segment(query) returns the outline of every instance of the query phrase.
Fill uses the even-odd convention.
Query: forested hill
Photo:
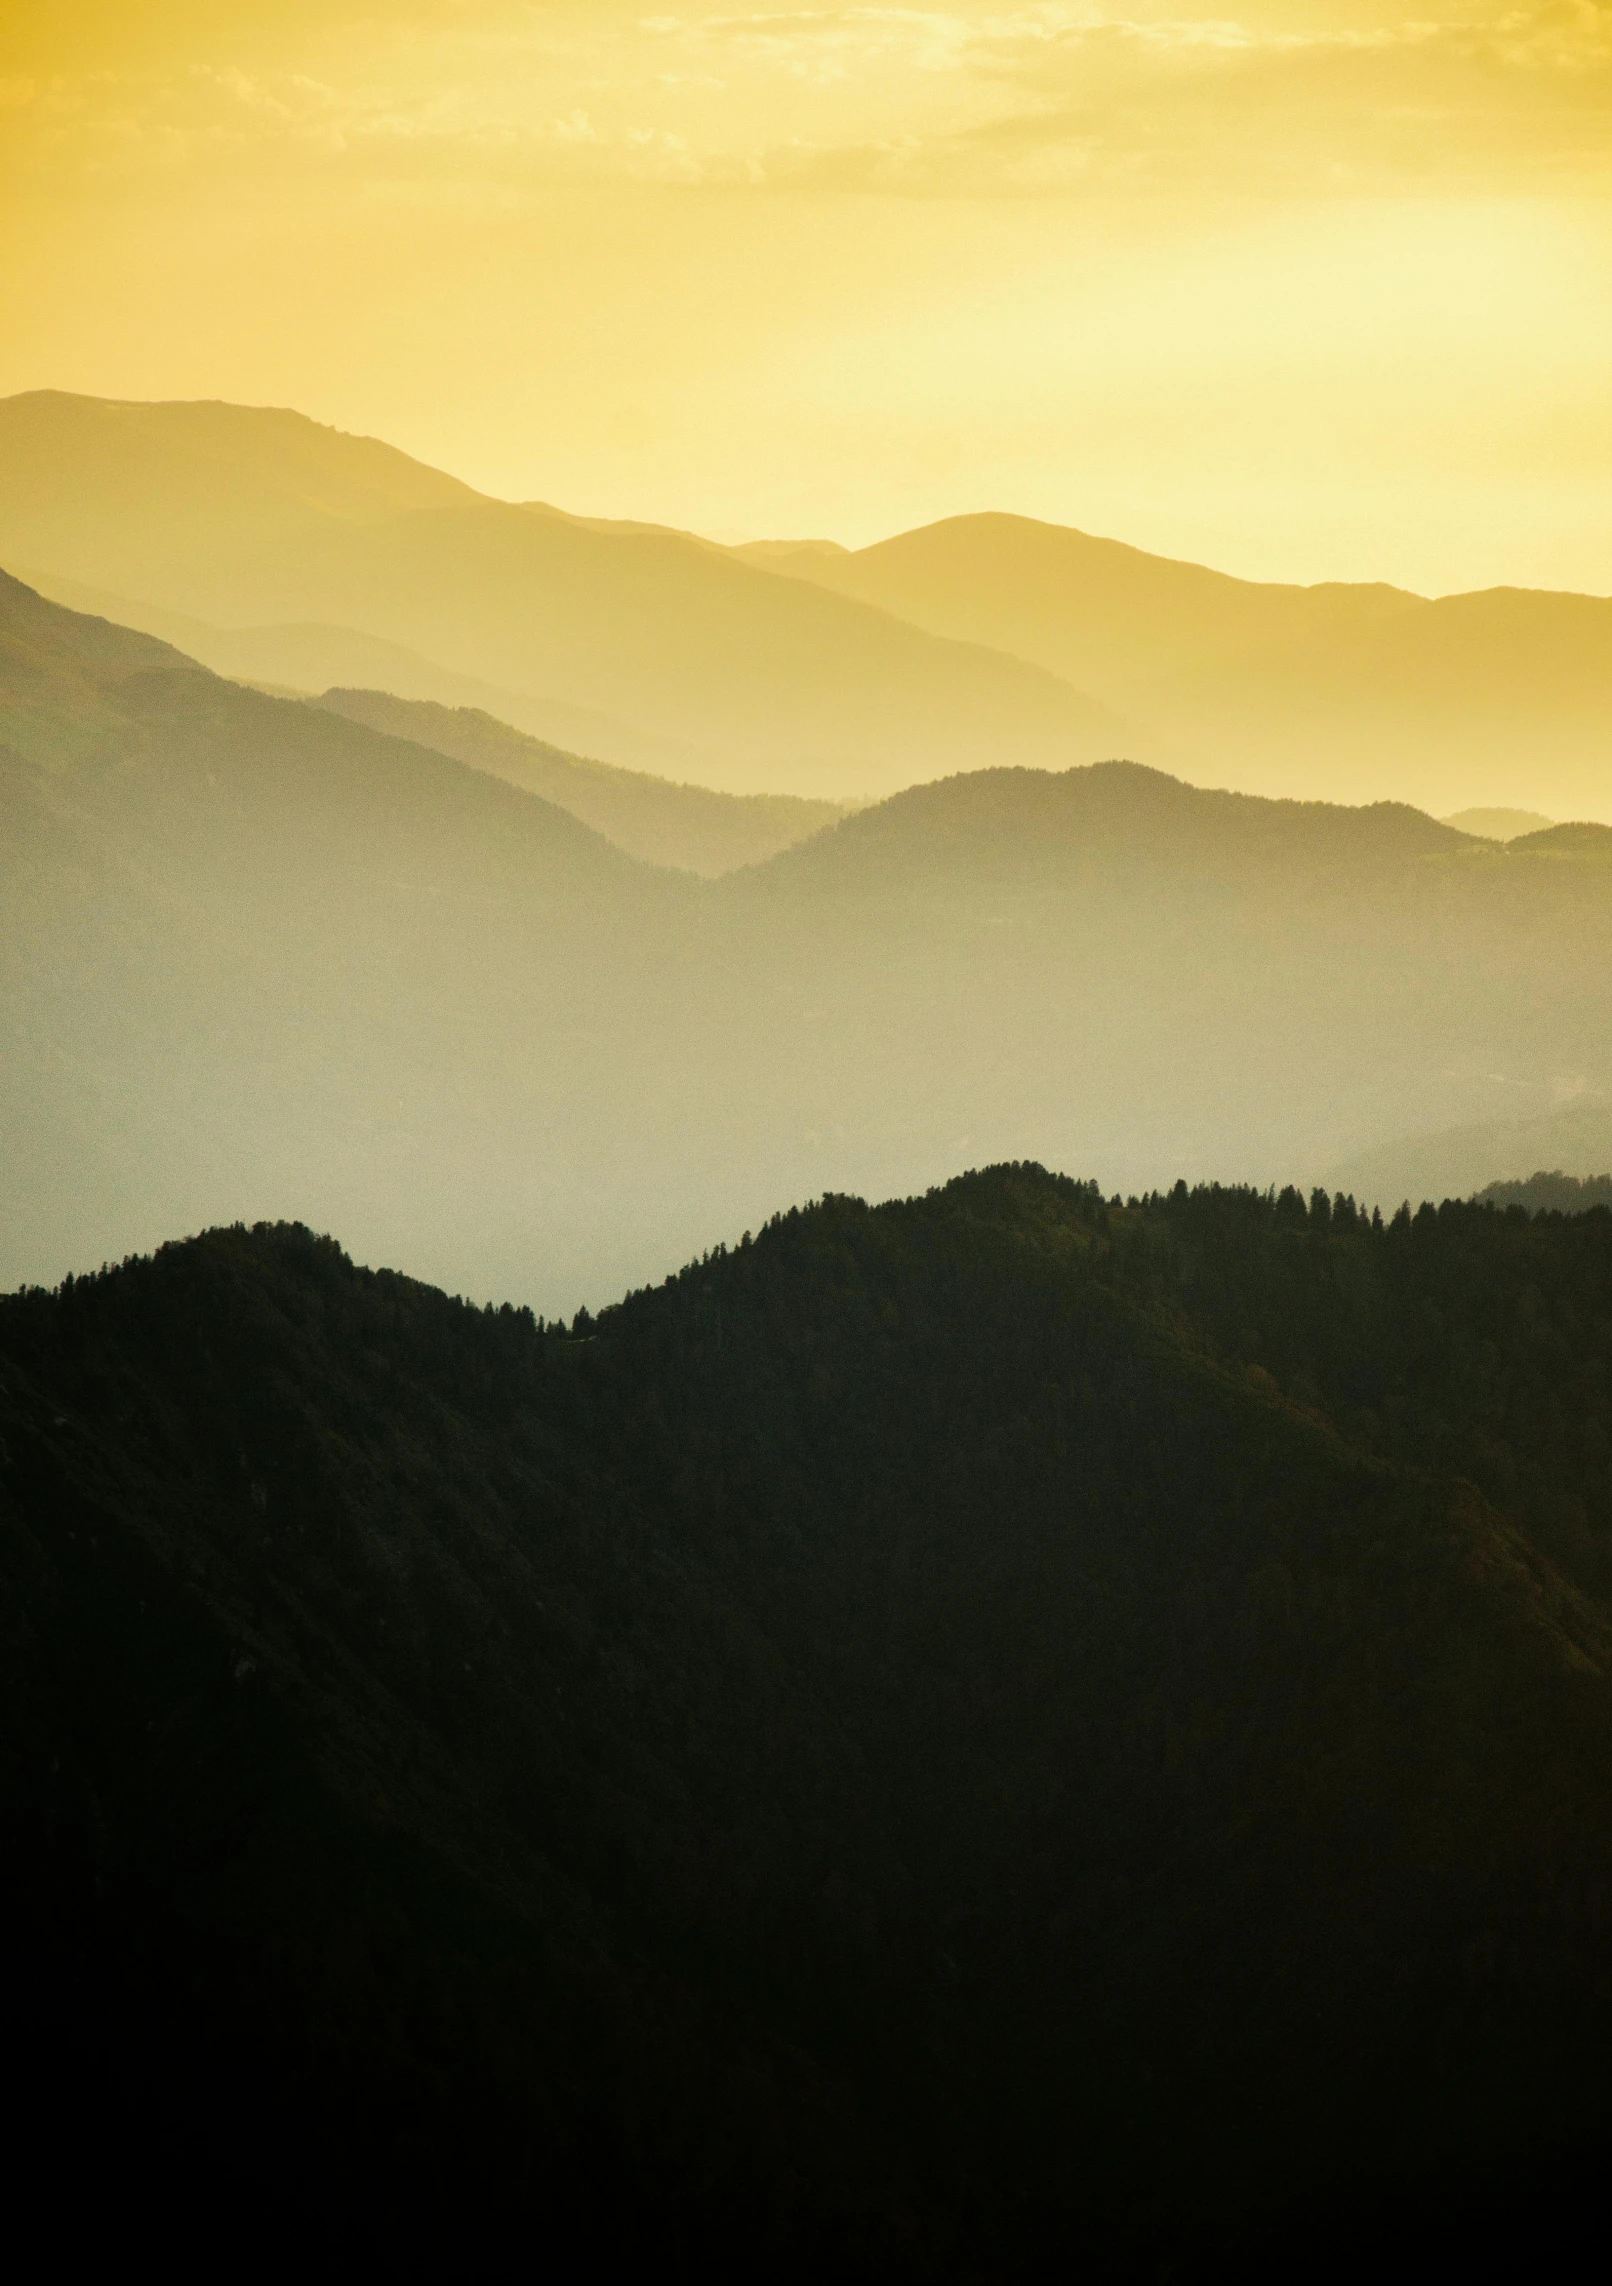
[[[51,2070],[72,2086],[74,2179],[234,2183],[249,2214],[303,2221],[337,2180],[367,2217],[378,2189],[411,2232],[447,2215],[461,2256],[485,2232],[779,2275],[1034,2279],[1075,2250],[1097,2276],[1347,2264],[1350,2232],[1470,2249],[1522,2219],[1532,2246],[1596,2183],[1612,2035],[1612,1633],[1605,1602],[1612,1503],[1612,1222],[1452,1208],[1373,1227],[1342,1202],[1203,1190],[1130,1204],[1021,1165],[882,1209],[832,1197],[567,1330],[450,1301],[292,1226],[223,1230],[65,1288],[0,1303],[0,1582],[10,1957],[30,1962],[40,2166],[54,2158]]]

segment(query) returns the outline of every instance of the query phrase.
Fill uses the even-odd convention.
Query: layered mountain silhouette
[[[707,787],[724,772],[715,755],[590,708],[511,690],[451,672],[409,647],[352,629],[316,623],[228,627],[19,566],[18,574],[41,593],[73,610],[153,634],[217,673],[289,693],[317,695],[330,688],[375,689],[394,697],[483,713],[567,752],[583,757],[608,756],[612,765]]]
[[[321,708],[429,747],[544,797],[579,817],[624,850],[649,862],[714,876],[770,856],[838,820],[846,805],[786,796],[725,794],[579,758],[516,730],[484,710],[405,700],[374,690],[331,689],[319,698]]]
[[[1188,1176],[1310,1179],[1376,1146],[1612,1094],[1612,836],[1562,827],[1502,847],[1395,804],[1357,810],[1205,792],[1136,765],[975,773],[911,789],[717,881],[637,861],[552,801],[370,724],[218,679],[154,640],[60,608],[9,581],[0,587],[0,744],[5,747],[4,1129],[8,1168],[0,1280],[45,1279],[210,1222],[292,1214],[447,1287],[570,1310],[828,1188],[891,1196],[941,1179],[961,1162],[1012,1155],[1093,1167],[1126,1192]],[[1571,1162],[1507,1150],[1457,1187]]]
[[[1359,800],[1394,793],[1442,810],[1462,799],[1496,803],[1519,799],[1569,817],[1612,815],[1612,599],[1498,589],[1428,602],[1417,611],[1225,669],[1191,672],[1160,686],[1149,702],[1153,718],[1191,740],[1203,767],[1236,768],[1240,783],[1283,787],[1294,751],[1305,751],[1314,782]]]
[[[737,551],[774,569],[878,605],[916,623],[1033,659],[1072,681],[1100,687],[1148,689],[1169,676],[1414,611],[1420,598],[1387,585],[1302,587],[1253,583],[1060,526],[1000,513],[955,517],[852,552],[820,543],[755,545]]]
[[[5,880],[7,1271],[36,1251],[121,1251],[114,1229],[196,1223],[278,1190],[309,1211],[340,1194],[368,1232],[367,1199],[402,1252],[441,1233],[440,1275],[463,1283],[470,1230],[516,1223],[604,1230],[597,1185],[620,1197],[611,1166],[649,1071],[665,990],[662,933],[696,886],[687,874],[638,864],[564,810],[443,756],[294,700],[270,698],[213,676],[152,639],[70,614],[9,581],[0,586],[0,732]]]
[[[1138,729],[1130,750],[1255,791],[1345,800],[1408,799],[1435,810],[1526,801],[1573,814],[1612,815],[1612,599],[1506,589],[1429,601],[1389,586],[1324,584],[1307,588],[1248,582],[1020,516],[957,517],[852,553],[814,543],[754,557],[772,570],[884,607],[937,634],[992,644],[1059,673],[1117,707]]]
[[[19,2183],[58,2202],[87,2180],[119,2241],[150,2215],[172,2248],[222,2205],[260,2249],[344,2242],[432,2266],[535,2244],[551,2266],[931,2280],[1046,2277],[1070,2252],[1109,2278],[1180,2269],[1355,2276],[1388,2245],[1414,2261],[1533,2259],[1592,2223],[1612,2049],[1607,1317],[1612,1222],[1454,1208],[1371,1228],[1346,1200],[1180,1190],[1132,1206],[1022,1165],[974,1175],[899,1207],[829,1199],[566,1331],[452,1302],[292,1226],[220,1231],[93,1279],[0,1301],[1,1796],[11,2069],[31,2099],[11,2133]]]
[[[400,643],[455,674],[608,717],[711,756],[711,781],[726,790],[856,798],[948,770],[1013,759],[1063,765],[1113,753],[1124,743],[1116,718],[1054,675],[978,645],[941,640],[874,608],[763,572],[685,534],[601,524],[489,499],[373,440],[350,438],[293,413],[215,405],[126,405],[42,391],[0,404],[0,560],[212,621],[251,627],[315,623]]]
[[[822,541],[721,547],[681,531],[492,500],[374,440],[349,437],[289,412],[209,404],[125,404],[39,391],[0,403],[0,561],[70,605],[147,627],[220,671],[304,690],[357,686],[487,712],[569,752],[731,791],[862,798],[959,770],[1005,765],[1066,767],[1121,753],[1248,791],[1347,801],[1407,799],[1440,814],[1479,807],[1595,817],[1612,814],[1612,599],[1507,589],[1430,600],[1387,585],[1253,583],[1022,516],[960,516],[853,552]]]
[[[107,2215],[109,2252],[228,2214],[260,2252],[363,2247],[386,2264],[946,2285],[1447,2267],[1563,2267],[1594,2227],[1612,2060],[1612,823],[1612,601],[1509,591],[1431,601],[1385,586],[1261,586],[1018,517],[962,517],[855,552],[822,541],[747,545],[490,498],[389,448],[280,411],[33,394],[0,402],[0,562],[0,703],[0,1289],[0,1911],[14,2172],[52,2216]]]

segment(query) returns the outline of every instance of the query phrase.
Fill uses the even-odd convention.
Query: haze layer
[[[554,801],[345,713],[239,688],[147,637],[71,613],[5,580],[0,663],[7,1195],[0,1283],[49,1277],[208,1222],[289,1212],[348,1233],[364,1253],[464,1290],[572,1310],[824,1190],[901,1191],[1004,1156],[1089,1167],[1126,1190],[1200,1173],[1283,1180],[1408,1135],[1612,1097],[1612,828],[1559,826],[1505,845],[1473,839],[1401,804],[1349,809],[1206,792],[1134,764],[978,771],[907,791],[714,881],[635,859]],[[1565,1162],[1547,1155],[1516,1164],[1502,1146],[1473,1182]]]

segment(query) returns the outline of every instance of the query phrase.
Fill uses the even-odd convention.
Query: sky
[[[393,443],[498,495],[671,523],[723,537],[829,536],[855,545],[951,513],[1008,508],[1263,579],[1385,578],[1430,593],[1506,583],[1612,592],[1612,1],[1420,0],[1225,0],[1227,11],[1067,4],[648,8],[612,0],[276,0],[11,0],[0,16],[0,386],[279,404]]]

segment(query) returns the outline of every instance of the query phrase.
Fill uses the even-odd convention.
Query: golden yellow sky
[[[43,385],[125,397],[211,396],[284,405],[387,439],[496,493],[738,536],[825,534],[855,543],[954,511],[1012,508],[1264,578],[1387,577],[1430,592],[1506,581],[1612,592],[1612,0],[1394,7],[1389,0],[1227,0],[1228,12],[1064,4],[735,8],[482,0],[284,0],[264,6],[156,0],[11,0],[0,13],[0,394]]]

